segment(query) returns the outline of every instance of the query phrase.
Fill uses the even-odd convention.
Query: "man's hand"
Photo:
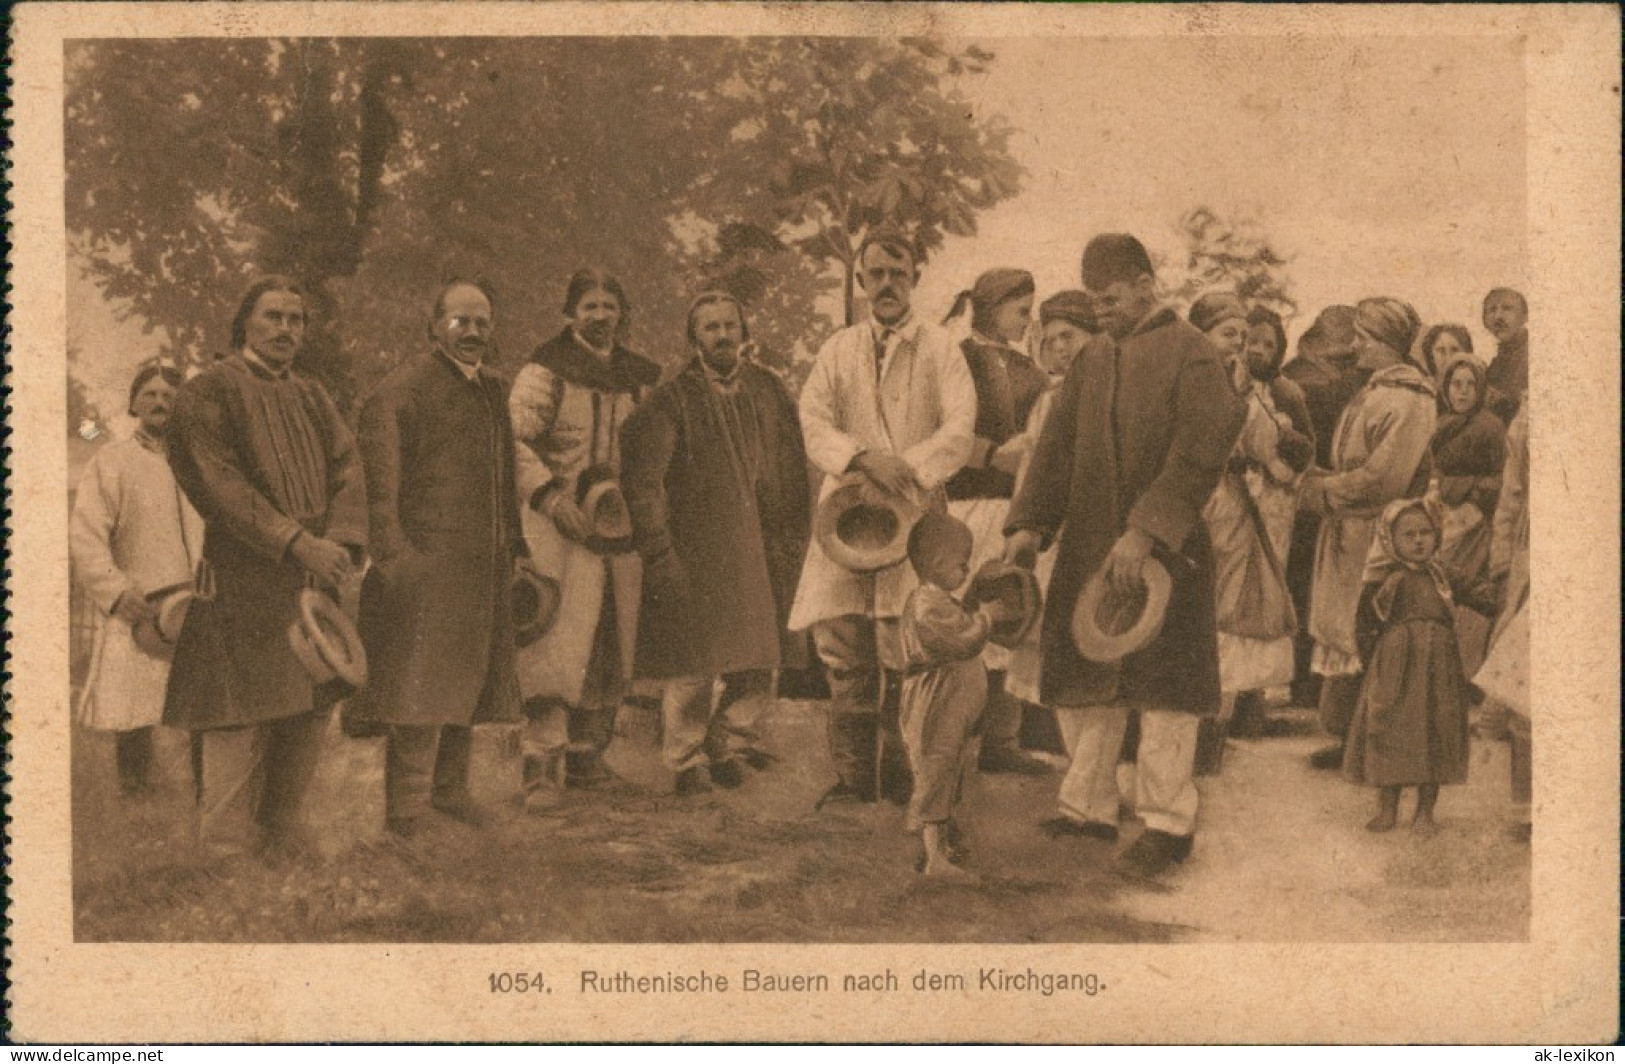
[[[1148,534],[1131,526],[1119,538],[1107,556],[1105,564],[1106,579],[1114,591],[1120,595],[1128,593],[1143,584],[1142,567],[1153,546],[1153,540]]]
[[[133,629],[143,622],[156,620],[157,610],[138,589],[132,589],[120,595],[113,607],[113,614]]]
[[[1029,449],[1028,437],[1019,435],[1007,441],[994,450],[989,460],[989,465],[996,470],[1013,475],[1018,473],[1022,462]]]
[[[1035,567],[1041,542],[1041,538],[1038,532],[1029,530],[1020,530],[1007,537],[1003,558],[1008,563],[1029,570]]]
[[[589,539],[592,533],[592,526],[586,515],[564,490],[552,492],[544,504],[546,514],[566,537],[579,543]]]
[[[353,568],[349,550],[345,546],[331,540],[305,533],[295,538],[290,548],[290,552],[296,561],[318,580],[330,587],[337,588],[350,578]]]
[[[868,451],[859,455],[853,462],[854,467],[882,490],[899,497],[908,498],[912,490],[918,486],[913,470],[904,460],[895,454],[879,451]]]

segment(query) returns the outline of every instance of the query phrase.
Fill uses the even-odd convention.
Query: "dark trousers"
[[[1517,714],[1511,714],[1508,723],[1509,738],[1511,747],[1511,789],[1513,802],[1525,806],[1532,801],[1532,759],[1531,726],[1529,719]]]
[[[387,739],[385,771],[385,813],[389,820],[410,820],[427,814],[433,799],[452,799],[466,795],[468,791],[472,729],[466,726],[450,725],[391,725]]]
[[[120,791],[129,792],[143,790],[148,786],[153,752],[153,728],[148,726],[115,733],[115,757]]]
[[[316,772],[322,736],[330,711],[322,709],[256,725],[206,730],[202,734],[203,768],[200,801],[200,843],[214,856],[229,856],[250,851],[260,843],[295,834],[299,827],[302,804]]]

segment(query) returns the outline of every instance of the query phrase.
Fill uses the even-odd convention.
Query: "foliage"
[[[95,41],[68,46],[66,217],[78,256],[106,298],[167,338],[166,351],[200,363],[226,348],[226,328],[245,280],[266,270],[294,274],[312,291],[313,326],[304,360],[348,402],[419,343],[435,288],[451,276],[479,275],[495,284],[507,368],[558,328],[565,279],[581,265],[599,264],[620,276],[632,300],[631,343],[667,363],[683,360],[683,317],[694,290],[723,283],[747,301],[767,360],[785,372],[829,329],[823,314],[865,228],[884,218],[912,227],[922,254],[939,247],[945,233],[970,234],[977,213],[1015,193],[1022,173],[1005,150],[1010,131],[999,119],[976,120],[952,86],[954,77],[984,69],[993,56],[974,46],[953,53],[932,42],[868,39],[427,39]]]
[[[1290,262],[1277,251],[1258,216],[1244,215],[1227,218],[1208,206],[1198,206],[1183,216],[1177,226],[1186,247],[1186,259],[1173,272],[1182,279],[1170,286],[1170,297],[1186,304],[1205,292],[1216,290],[1232,291],[1248,306],[1266,306],[1290,320],[1298,306],[1291,294],[1292,281],[1287,269]]]

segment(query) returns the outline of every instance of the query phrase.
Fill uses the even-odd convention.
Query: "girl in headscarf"
[[[1289,684],[1294,672],[1293,640],[1298,622],[1286,580],[1285,567],[1295,513],[1297,481],[1313,460],[1313,440],[1308,434],[1308,414],[1297,394],[1298,417],[1284,409],[1269,381],[1279,381],[1277,371],[1284,342],[1276,315],[1260,319],[1270,342],[1251,343],[1248,316],[1240,301],[1229,295],[1206,295],[1191,308],[1190,321],[1230,354],[1238,388],[1247,401],[1247,417],[1226,471],[1204,511],[1214,551],[1216,614],[1221,684],[1231,733],[1256,737],[1264,732],[1264,688]]]
[[[1320,700],[1321,722],[1337,742],[1311,756],[1314,767],[1335,768],[1342,764],[1344,739],[1359,696],[1362,666],[1354,631],[1365,561],[1383,508],[1397,499],[1419,498],[1425,494],[1432,474],[1427,452],[1436,424],[1436,393],[1432,380],[1409,356],[1421,327],[1414,308],[1400,300],[1382,297],[1360,301],[1356,309],[1355,328],[1359,365],[1372,374],[1341,414],[1331,446],[1330,469],[1312,469],[1300,487],[1299,508],[1322,516],[1317,540],[1309,626],[1315,641],[1311,667],[1324,678]]]
[[[1357,784],[1379,788],[1378,814],[1366,825],[1373,833],[1391,830],[1396,824],[1401,790],[1408,785],[1418,788],[1412,829],[1426,835],[1436,831],[1433,813],[1440,785],[1465,783],[1468,770],[1468,687],[1452,629],[1452,586],[1437,556],[1443,518],[1435,499],[1396,500],[1384,509],[1364,567],[1358,626],[1361,654],[1368,662],[1347,741],[1344,769],[1347,778]]]
[[[1019,468],[1031,445],[1022,432],[1049,379],[1022,347],[1031,326],[1035,287],[1032,274],[1022,269],[998,268],[983,272],[971,289],[960,292],[944,324],[970,311],[970,332],[961,345],[976,391],[975,445],[969,462],[945,484],[950,514],[972,529],[974,548],[969,570],[973,573],[985,562],[1002,557],[1004,525]],[[983,772],[1045,773],[1050,766],[1020,749],[1021,705],[1003,692],[1010,651],[989,643],[983,654],[989,673],[989,692],[980,765]]]
[[[1444,508],[1443,538],[1440,547],[1440,561],[1453,577],[1472,585],[1481,580],[1487,570],[1491,537],[1490,518],[1494,513],[1500,490],[1505,453],[1505,430],[1500,419],[1487,409],[1485,367],[1469,354],[1460,354],[1441,367],[1442,413],[1431,446],[1438,496]],[[1481,663],[1488,634],[1487,622],[1475,611],[1459,608],[1456,623],[1463,659],[1470,674]]]

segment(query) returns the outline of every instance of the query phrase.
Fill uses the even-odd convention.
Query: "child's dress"
[[[948,592],[924,582],[909,595],[900,624],[901,643],[906,662],[900,702],[900,728],[915,780],[907,818],[910,831],[951,820],[965,778],[975,762],[974,739],[987,699],[987,671],[980,655],[991,628],[985,616],[968,610]]]
[[[1468,773],[1468,689],[1452,623],[1452,602],[1441,590],[1436,570],[1400,568],[1377,583],[1367,584],[1361,601],[1362,642],[1372,646],[1345,752],[1345,775],[1354,783],[1376,787],[1463,783]]]

